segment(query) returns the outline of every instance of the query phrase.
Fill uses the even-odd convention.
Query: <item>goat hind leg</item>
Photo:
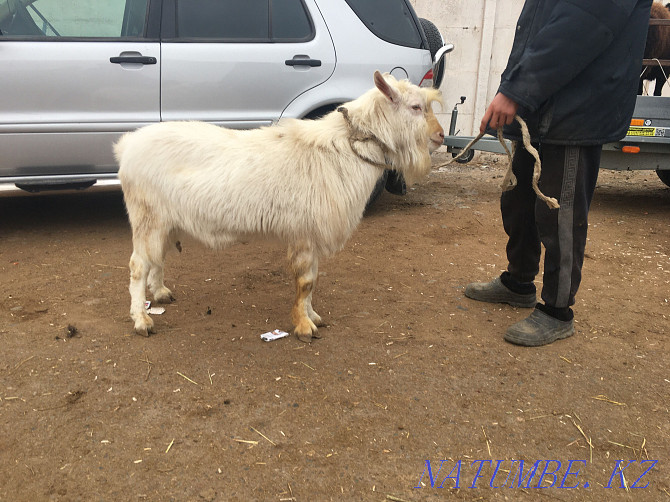
[[[159,261],[152,262],[148,278],[148,285],[153,297],[154,301],[158,303],[172,303],[175,299],[171,290],[164,285],[164,278],[163,267],[169,242],[169,238],[164,239],[160,240],[160,249],[156,250],[156,258],[161,260]]]
[[[170,289],[165,286],[163,282],[163,266],[152,265],[149,274],[148,280],[149,288],[152,293],[154,301],[158,303],[170,303],[176,300]]]

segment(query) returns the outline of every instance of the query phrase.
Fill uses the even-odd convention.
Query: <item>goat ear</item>
[[[387,81],[379,71],[375,71],[374,76],[374,82],[378,90],[379,90],[393,103],[398,103],[400,100],[400,95],[393,87],[389,85]]]

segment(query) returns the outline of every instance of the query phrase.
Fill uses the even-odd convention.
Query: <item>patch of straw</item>
[[[241,443],[249,444],[253,445],[257,445],[258,443],[258,441],[250,440],[246,440],[237,438],[233,438],[234,441]]]
[[[176,373],[180,376],[182,377],[191,383],[195,385],[199,385],[198,383],[186,376],[178,371]]]
[[[9,372],[10,374],[17,370],[20,366],[34,358],[35,357],[34,355],[29,357],[28,358],[21,361]]]
[[[262,433],[253,427],[250,426],[250,429],[258,434],[269,442],[274,446],[277,446],[277,444],[271,440],[266,436]]]
[[[607,396],[603,395],[600,395],[596,396],[592,396],[592,399],[594,399],[610,403],[619,406],[628,406],[624,403],[614,401],[608,398]]]
[[[409,502],[405,500],[398,497],[392,496],[394,495],[388,495],[387,493],[386,498],[386,499],[395,502]]]
[[[490,441],[485,431],[483,426],[481,426],[482,431],[483,433],[487,448],[490,459],[492,456],[490,446]]]
[[[587,437],[582,428],[571,418],[572,421],[575,426],[579,431],[589,446],[590,462],[591,464],[593,461],[593,445],[591,440],[592,439]]]

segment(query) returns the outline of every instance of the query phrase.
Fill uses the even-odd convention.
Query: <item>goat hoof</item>
[[[135,332],[141,336],[148,337],[155,332],[153,321],[149,319],[150,322],[140,323],[135,325]]]
[[[295,333],[298,339],[302,342],[307,343],[311,343],[312,341],[313,340],[322,338],[321,334],[316,329],[306,333],[301,333],[296,330]]]
[[[320,333],[316,330],[312,330],[311,332],[303,333],[301,333],[297,331],[295,331],[295,333],[298,339],[302,342],[307,343],[311,343],[313,339],[314,340],[316,339],[320,339],[321,337]]]
[[[294,331],[299,340],[305,343],[309,343],[315,338],[320,338],[317,327],[309,318],[305,317],[298,322],[295,326]]]
[[[166,288],[158,292],[154,296],[154,302],[162,304],[168,304],[174,302],[176,299],[170,290]]]
[[[311,316],[310,314],[310,320],[316,325],[314,326],[320,327],[325,326],[325,323],[319,315],[315,313],[314,312]]]
[[[312,339],[312,334],[310,333],[303,334],[299,333],[296,332],[296,335],[299,340],[304,343],[311,343]]]
[[[145,328],[135,328],[135,332],[139,335],[141,336],[148,337],[154,332],[153,328],[147,328],[149,327]]]

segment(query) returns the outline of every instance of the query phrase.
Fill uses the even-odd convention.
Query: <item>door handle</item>
[[[288,60],[284,61],[287,66],[300,66],[319,67],[322,65],[321,60],[316,59],[312,59],[306,56],[294,56],[293,59]]]
[[[157,58],[153,57],[145,56],[118,56],[116,57],[110,57],[110,62],[115,64],[130,63],[137,63],[146,65],[157,64]]]

